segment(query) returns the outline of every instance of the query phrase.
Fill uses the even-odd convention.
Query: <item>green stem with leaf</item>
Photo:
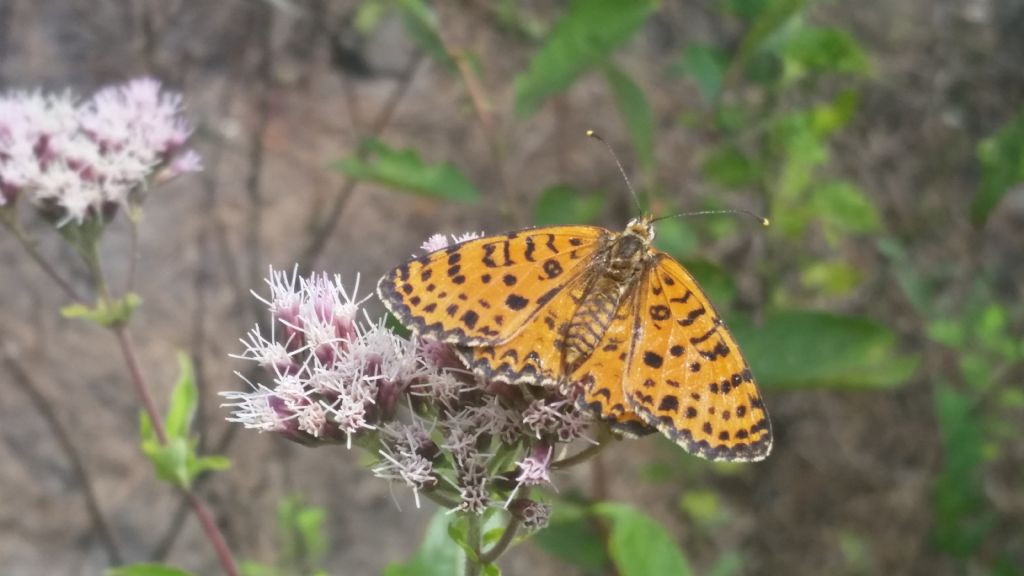
[[[482,518],[479,514],[469,513],[466,514],[468,525],[466,536],[466,546],[467,546],[464,576],[480,576],[483,565],[480,560],[480,552],[482,537]]]
[[[114,333],[129,371],[131,381],[147,415],[157,438],[161,445],[167,445],[168,440],[162,417],[157,409],[140,367],[134,345],[127,328],[126,319],[124,323],[116,322],[110,325],[109,329]],[[229,576],[238,576],[239,572],[236,562],[224,537],[220,530],[212,513],[203,501],[189,488],[189,487],[177,486],[185,495],[189,505],[214,549],[225,573]],[[111,308],[117,305],[105,298],[100,301],[104,307]]]
[[[129,293],[120,298],[112,298],[102,267],[99,245],[104,226],[99,220],[89,221],[79,225],[69,224],[59,229],[66,240],[77,252],[92,275],[97,295],[97,306],[92,309],[87,308],[77,293],[36,250],[33,242],[22,229],[13,211],[0,211],[0,222],[12,232],[29,256],[63,291],[76,304],[65,309],[65,315],[90,320],[112,332],[117,340],[123,357],[128,368],[131,381],[159,443],[165,447],[168,443],[167,432],[142,372],[127,326],[138,301],[134,294]],[[189,504],[217,555],[224,572],[229,576],[239,576],[237,564],[209,508],[188,486],[178,485],[178,489],[184,493]]]

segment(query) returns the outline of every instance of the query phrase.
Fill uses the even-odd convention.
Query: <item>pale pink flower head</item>
[[[197,153],[184,147],[192,129],[183,115],[181,95],[163,90],[157,80],[145,78],[101,89],[88,99],[80,100],[68,92],[57,94],[14,92],[0,94],[0,207],[23,196],[60,226],[70,223],[81,224],[88,218],[108,218],[117,208],[142,195],[151,183],[160,182],[177,175],[201,170],[202,164]]]
[[[429,253],[449,247],[451,245],[460,243],[469,240],[480,238],[484,234],[476,232],[468,232],[461,234],[448,236],[443,234],[434,234],[421,244],[421,250],[426,253]]]
[[[244,351],[237,357],[257,363],[267,379],[249,384],[249,391],[223,393],[233,411],[229,420],[309,446],[341,444],[365,450],[374,461],[369,466],[375,476],[409,488],[418,507],[424,495],[454,512],[477,515],[503,508],[529,526],[542,526],[549,509],[528,499],[532,491],[553,487],[552,472],[570,464],[556,460],[555,455],[568,452],[577,439],[584,439],[594,420],[577,407],[576,397],[552,388],[489,381],[466,369],[449,344],[416,337],[406,338],[389,329],[383,319],[372,320],[354,288],[344,287],[339,276],[309,275],[271,270],[267,282],[269,294],[258,297],[266,306],[270,323],[255,326],[243,341]],[[448,236],[428,242],[442,248],[449,240]]]

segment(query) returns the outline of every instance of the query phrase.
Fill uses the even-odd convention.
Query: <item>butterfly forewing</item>
[[[635,332],[625,382],[625,392],[632,408],[643,419],[690,452],[712,460],[745,461],[761,460],[770,453],[772,437],[767,413],[750,371],[735,341],[710,302],[689,273],[679,264],[663,253],[656,253],[652,259],[648,279],[639,288],[638,327]]]
[[[495,346],[457,347],[456,351],[466,365],[476,374],[484,379],[510,384],[521,383],[546,386],[553,386],[563,382],[566,375],[563,364],[562,334],[567,310],[575,310],[583,296],[593,271],[584,269],[546,305],[526,321],[515,337]]]
[[[561,290],[582,272],[611,234],[605,229],[586,226],[562,226],[524,230],[506,235],[488,237],[466,241],[412,260],[388,273],[378,284],[378,292],[385,305],[400,321],[419,335],[463,346],[474,346],[500,344],[516,336],[529,319],[551,302]]]

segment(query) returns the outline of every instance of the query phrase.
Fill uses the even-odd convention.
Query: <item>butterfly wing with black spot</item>
[[[624,379],[640,298],[639,286],[643,286],[643,278],[640,284],[629,291],[622,299],[612,319],[591,355],[569,374],[569,382],[582,388],[578,402],[580,409],[588,409],[598,418],[607,423],[612,429],[631,437],[646,435],[656,431],[633,411],[625,394]]]
[[[516,336],[526,323],[552,300],[586,268],[595,253],[607,243],[610,233],[602,228],[586,226],[559,226],[524,230],[506,235],[469,240],[414,259],[386,274],[378,283],[378,294],[385,305],[402,323],[421,336],[464,346],[498,345]]]
[[[456,351],[467,367],[483,379],[510,384],[528,384],[544,386],[552,386],[562,383],[566,375],[563,363],[563,336],[565,323],[570,319],[577,308],[591,279],[590,269],[584,269],[544,306],[526,322],[514,337],[494,346],[457,346]]]
[[[695,280],[682,266],[666,254],[658,252],[653,258],[648,281],[642,283],[638,313],[638,328],[635,332],[626,377],[626,394],[631,407],[643,420],[675,441],[690,453],[714,460],[737,461],[757,461],[765,458],[771,450],[772,434],[767,412],[749,369],[736,342]]]

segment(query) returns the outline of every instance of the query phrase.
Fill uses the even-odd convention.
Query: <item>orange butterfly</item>
[[[527,229],[505,235],[468,240],[414,259],[382,277],[377,291],[390,312],[420,336],[453,344],[465,363],[480,377],[500,382],[551,385],[571,384],[581,386],[580,402],[617,430],[634,436],[657,429],[691,453],[711,460],[754,461],[765,459],[772,447],[772,434],[767,411],[735,340],[694,278],[674,259],[651,246],[655,233],[651,216],[633,219],[621,234],[590,226],[561,226]]]

